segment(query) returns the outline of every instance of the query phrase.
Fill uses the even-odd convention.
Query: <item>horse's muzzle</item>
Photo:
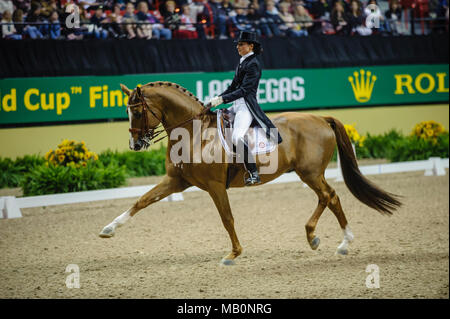
[[[141,140],[139,138],[134,144],[134,151],[138,151],[142,148],[143,144]]]

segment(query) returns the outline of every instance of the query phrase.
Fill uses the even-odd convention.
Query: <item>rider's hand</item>
[[[217,97],[214,97],[210,100],[209,105],[210,103],[211,107],[215,107],[223,103],[223,98],[220,96],[215,96]]]

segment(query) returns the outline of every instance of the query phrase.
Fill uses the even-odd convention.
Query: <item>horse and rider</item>
[[[190,187],[195,186],[207,192],[213,200],[232,243],[232,251],[222,259],[222,264],[229,265],[243,252],[234,227],[234,221],[227,193],[227,187],[241,187],[266,183],[287,172],[295,172],[316,194],[318,198],[317,207],[305,225],[307,241],[312,249],[317,249],[320,241],[315,231],[318,222],[325,209],[329,208],[335,216],[344,235],[343,240],[336,250],[340,254],[347,254],[349,245],[354,237],[350,229],[338,195],[325,179],[325,171],[337,147],[341,163],[342,174],[346,185],[350,191],[359,201],[383,214],[391,215],[401,204],[396,195],[386,192],[371,182],[360,172],[351,142],[342,123],[336,118],[297,112],[284,112],[269,119],[258,105],[256,96],[261,73],[261,67],[257,57],[262,51],[261,45],[253,32],[242,32],[238,38],[236,47],[241,57],[231,85],[220,95],[212,98],[206,106],[190,92],[176,83],[166,82],[153,82],[131,90],[121,84],[122,91],[129,96],[127,108],[130,125],[130,148],[137,151],[148,146],[159,134],[164,132],[171,136],[174,129],[182,127],[187,131],[189,138],[185,145],[190,153],[194,153],[194,124],[190,125],[196,118],[200,120],[202,129],[214,128],[217,135],[217,115],[211,109],[221,105],[232,103],[231,110],[235,113],[232,136],[232,141],[237,150],[244,150],[237,156],[243,156],[244,164],[226,162],[175,163],[171,157],[176,145],[170,138],[168,142],[165,166],[167,174],[163,178],[160,183],[139,198],[133,206],[117,217],[100,232],[100,237],[107,238],[114,236],[117,228],[122,226],[140,210],[174,193],[181,192]],[[268,138],[276,144],[276,170],[270,173],[258,174],[258,168],[263,167],[260,155],[252,156],[246,136],[252,123],[264,129]],[[157,131],[161,124],[163,129]],[[234,173],[230,176],[231,168]]]

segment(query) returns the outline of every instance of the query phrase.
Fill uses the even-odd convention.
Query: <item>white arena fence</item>
[[[1,213],[0,217],[5,219],[22,217],[21,208],[27,208],[80,203],[96,201],[138,197],[144,194],[156,185],[146,185],[144,186],[126,187],[110,189],[47,195],[24,197],[17,198],[13,196],[0,197],[0,205]],[[363,175],[373,175],[420,171],[424,171],[424,176],[439,176],[446,175],[445,168],[449,169],[449,158],[444,159],[436,157],[432,157],[427,160],[402,162],[361,166],[359,168]],[[325,174],[325,178],[337,181],[343,181],[339,158],[338,159],[338,167],[326,169]],[[286,173],[267,184],[294,182],[302,182],[295,172]],[[183,193],[175,193],[163,199],[163,201],[178,201],[183,200]],[[183,192],[199,191],[200,189],[196,187],[190,187]],[[304,184],[305,188],[308,185]]]

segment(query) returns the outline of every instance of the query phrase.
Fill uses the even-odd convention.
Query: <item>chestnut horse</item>
[[[338,197],[335,191],[325,180],[324,173],[332,157],[337,143],[344,180],[351,193],[361,202],[383,214],[392,214],[401,204],[396,195],[391,194],[381,189],[372,183],[361,174],[348,136],[342,123],[335,118],[292,112],[286,112],[273,117],[272,120],[284,140],[277,147],[277,169],[271,174],[261,174],[261,184],[267,183],[286,172],[295,171],[303,182],[307,184],[318,196],[318,205],[305,226],[307,241],[313,250],[318,248],[320,241],[315,232],[316,225],[325,208],[329,208],[336,217],[344,235],[344,239],[337,249],[337,253],[346,255],[348,251],[348,244],[352,242],[354,237],[349,227]],[[99,236],[106,238],[113,236],[117,227],[121,226],[139,211],[173,193],[180,192],[194,185],[210,194],[215,204],[232,244],[232,251],[220,262],[225,265],[233,264],[242,251],[234,226],[234,221],[227,193],[227,187],[243,187],[245,170],[243,163],[229,163],[224,160],[224,153],[221,162],[192,162],[174,163],[171,158],[171,150],[176,143],[169,138],[165,165],[167,173],[161,182],[137,200],[133,206],[104,227]],[[194,131],[192,123],[194,119],[201,121],[201,131],[212,127],[217,134],[216,114],[211,112],[191,93],[177,84],[168,82],[153,82],[131,90],[121,84],[122,91],[129,96],[127,111],[130,121],[130,148],[134,150],[145,148],[156,135],[155,129],[161,123],[165,132],[169,135],[176,128],[182,127],[189,132],[188,148],[192,154],[194,146]],[[258,167],[263,168],[259,154],[255,159]],[[201,141],[202,148],[206,145]],[[216,143],[221,143],[217,138]]]

